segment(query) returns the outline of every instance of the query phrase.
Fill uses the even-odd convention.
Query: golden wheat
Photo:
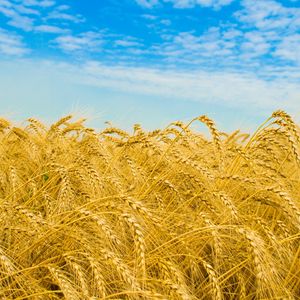
[[[79,299],[184,299],[223,300],[246,299],[300,299],[300,129],[286,112],[280,110],[273,113],[267,121],[251,136],[237,130],[232,133],[220,132],[210,118],[203,115],[186,124],[177,120],[165,128],[148,132],[135,123],[132,134],[110,125],[100,132],[84,126],[85,118],[73,121],[71,115],[62,118],[49,127],[34,118],[28,119],[24,127],[16,127],[6,119],[0,117],[0,299]],[[211,139],[191,130],[191,124],[198,120],[208,127]]]

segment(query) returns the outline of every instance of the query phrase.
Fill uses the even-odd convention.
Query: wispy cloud
[[[74,23],[81,23],[85,22],[85,18],[80,14],[73,14],[68,12],[68,11],[70,8],[70,6],[66,5],[59,5],[46,16],[46,20],[53,20],[66,21]]]
[[[141,17],[147,20],[151,20],[152,21],[158,19],[158,17],[154,15],[148,14],[145,14],[141,15]]]
[[[64,5],[60,5],[56,7],[56,10],[59,11],[65,11],[70,9],[71,7],[68,5],[62,4]]]
[[[81,33],[77,35],[63,35],[58,37],[54,40],[52,42],[53,45],[57,47],[66,52],[76,52],[80,51],[91,52],[98,52],[101,50],[101,46],[103,43],[103,36],[102,34],[98,32],[94,32],[90,31],[91,32],[87,32]]]
[[[60,75],[63,80],[82,86],[89,86],[138,96],[148,96],[155,97],[159,99],[172,99],[175,101],[192,101],[196,103],[204,103],[214,105],[220,105],[234,109],[238,108],[255,111],[270,111],[279,107],[292,111],[299,110],[300,87],[298,83],[291,82],[290,78],[278,78],[271,81],[260,78],[254,73],[222,70],[218,71],[189,71],[167,70],[152,68],[133,67],[118,65],[105,65],[95,61],[89,61],[79,64],[60,63],[53,61],[29,61],[28,63],[34,69],[36,65]],[[299,70],[294,69],[296,76],[300,76]],[[271,73],[276,70],[270,70]]]
[[[231,4],[231,3],[236,0],[164,0],[165,2],[169,2],[173,3],[174,7],[177,8],[191,8],[197,6],[197,5],[205,7],[213,7],[214,9],[218,9],[224,6]]]
[[[20,14],[15,14],[8,23],[10,25],[16,28],[22,29],[22,30],[26,31],[30,31],[33,29],[34,25],[34,19],[26,16],[18,15]]]
[[[162,57],[166,62],[173,63],[180,63],[198,66],[204,64],[214,66],[222,64],[223,66],[237,63],[236,59],[238,54],[238,49],[241,38],[244,34],[242,32],[234,28],[223,29],[218,27],[212,27],[202,34],[197,34],[194,32],[181,32],[173,34],[163,34],[162,36],[163,42],[153,46],[153,53]]]
[[[4,30],[0,28],[0,52],[2,55],[11,56],[22,56],[30,52],[30,51],[24,44],[21,37],[14,33]]]
[[[55,34],[64,34],[69,32],[71,30],[61,28],[57,26],[47,25],[38,25],[40,26],[35,26],[34,30],[38,32],[41,32]]]
[[[23,0],[24,5],[28,6],[32,6],[47,7],[51,7],[55,5],[56,3],[55,1],[47,0],[42,0],[36,1],[38,0]]]
[[[241,0],[239,10],[234,12],[232,17],[225,22],[220,21],[210,27],[204,27],[200,30],[194,26],[189,30],[180,31],[180,27],[176,27],[176,20],[164,14],[158,14],[156,10],[151,13],[142,14],[139,19],[151,33],[151,38],[144,43],[141,38],[137,38],[133,35],[129,36],[107,29],[105,36],[94,28],[101,26],[89,26],[88,21],[85,25],[85,32],[79,33],[79,24],[88,20],[80,14],[71,13],[72,9],[69,5],[48,0],[27,0],[22,2],[15,0],[0,0],[0,12],[8,18],[7,24],[25,31],[34,33],[39,32],[57,35],[52,41],[52,38],[47,41],[50,47],[54,47],[69,53],[96,54],[101,51],[112,55],[113,50],[121,58],[127,59],[129,64],[135,61],[148,63],[149,59],[157,63],[164,63],[168,65],[178,64],[178,68],[188,65],[194,68],[213,67],[249,68],[287,62],[300,65],[299,50],[300,9],[292,1],[288,7],[274,0]],[[146,8],[157,7],[161,8],[172,5],[174,8],[181,9],[199,6],[215,9],[231,4],[234,0],[136,0],[138,4]]]
[[[141,5],[143,7],[147,8],[151,8],[158,4],[159,2],[159,0],[136,0],[137,4]]]
[[[13,7],[18,13],[28,15],[35,15],[39,16],[40,14],[40,12],[36,9],[32,9],[34,8],[27,7],[23,5],[12,5],[14,6],[10,6]]]
[[[37,15],[40,13],[39,12],[35,10],[29,9],[21,5],[16,5],[15,3],[8,1],[4,0],[0,0],[0,13],[2,14],[9,19],[8,24],[14,27],[22,29],[25,31],[31,31],[33,26],[34,20],[35,19],[26,15]]]
[[[283,6],[280,2],[273,0],[262,0],[258,1],[248,0],[242,0],[241,2],[243,9],[235,13],[236,17],[241,21],[251,27],[254,26],[261,30],[276,30],[293,31],[300,28],[300,8],[294,7],[287,7]],[[282,32],[278,32],[279,34]]]
[[[114,45],[116,46],[120,46],[125,48],[130,47],[139,47],[143,46],[143,43],[138,39],[131,36],[121,36],[120,39],[117,39],[113,41]]]
[[[294,34],[284,37],[277,47],[275,53],[274,51],[274,56],[275,56],[294,62],[300,66],[300,34]]]
[[[240,57],[243,59],[250,60],[248,59],[258,58],[264,55],[269,53],[272,47],[272,44],[270,39],[267,35],[262,33],[258,31],[249,31],[251,32],[246,32],[243,37],[240,47]]]
[[[253,48],[257,52],[261,52],[261,54],[268,54],[274,57],[274,64],[276,59],[280,59],[300,64],[300,58],[299,53],[300,45],[299,41],[300,19],[300,7],[286,7],[277,1],[273,0],[262,0],[260,1],[242,0],[243,9],[235,13],[236,18],[245,25],[247,31],[250,31],[247,36],[252,35]]]
[[[144,94],[166,96],[201,102],[217,103],[222,102],[233,106],[237,105],[242,106],[246,104],[253,104],[257,107],[268,107],[269,105],[280,104],[285,97],[288,91],[290,95],[289,100],[291,104],[296,105],[296,96],[300,96],[300,86],[288,84],[286,87],[283,82],[276,82],[270,83],[266,81],[258,79],[255,75],[225,72],[211,72],[201,71],[189,73],[174,71],[165,71],[152,69],[105,66],[96,62],[89,62],[83,68],[87,77],[84,83],[104,87],[109,87],[115,89],[121,89],[125,91],[136,92]],[[236,88],[228,90],[229,86]]]
[[[81,14],[73,15],[68,13],[58,12],[60,11],[56,11],[49,13],[49,15],[45,18],[49,20],[53,19],[56,20],[61,20],[68,21],[76,23],[81,23],[85,21],[85,18],[80,15]]]
[[[64,5],[59,5],[57,6],[55,1],[45,0],[40,1],[34,0],[26,0],[21,2],[16,0],[0,0],[0,14],[4,15],[8,19],[7,24],[11,26],[22,30],[28,32],[32,31],[39,32],[62,33],[67,31],[58,28],[57,24],[48,24],[49,20],[60,21],[66,21],[76,23],[84,22],[84,18],[79,14],[72,14],[67,12],[70,8],[70,6]]]
[[[300,8],[290,7],[286,7],[274,0],[263,0],[259,1],[247,0],[241,1],[242,9],[234,13],[234,17],[225,23],[220,23],[200,32],[196,30],[184,31],[165,30],[161,32],[162,42],[154,44],[150,49],[154,55],[161,58],[168,63],[187,64],[196,68],[203,66],[220,67],[231,67],[248,69],[261,67],[261,69],[271,64],[293,63],[300,66],[299,48]],[[195,3],[204,5],[204,2],[208,5],[213,3],[213,1],[180,1],[182,6]],[[156,18],[151,18],[146,15],[146,18],[154,22],[157,27],[160,21]],[[225,1],[221,3],[226,5]]]
[[[157,4],[170,3],[172,4],[174,8],[184,9],[185,8],[192,8],[198,5],[204,7],[213,7],[214,9],[218,9],[224,6],[231,4],[231,3],[236,0],[160,0],[162,1],[156,0],[136,0],[137,3],[142,6],[146,8],[154,8],[152,7],[159,5]]]

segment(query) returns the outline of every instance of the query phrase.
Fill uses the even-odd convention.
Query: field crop
[[[0,119],[0,299],[185,299],[300,299],[300,137],[298,127],[284,111],[277,111],[251,136],[236,131],[230,134],[219,132],[212,120],[205,116],[197,117],[189,123],[175,122],[164,129],[147,132],[137,123],[131,133],[109,126],[101,132],[85,127],[84,120],[73,121],[70,115],[48,127],[32,117],[19,129],[5,119]],[[205,125],[212,135],[208,138],[199,133]],[[192,125],[198,126],[200,130],[191,130]]]

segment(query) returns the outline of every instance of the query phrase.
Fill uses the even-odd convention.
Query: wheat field
[[[204,299],[300,299],[300,136],[298,127],[285,111],[276,111],[250,136],[239,131],[228,134],[219,131],[213,121],[206,116],[195,118],[190,123],[174,122],[164,129],[148,132],[135,123],[132,134],[110,126],[100,132],[85,126],[84,119],[74,120],[68,115],[49,127],[32,118],[19,128],[4,119],[0,119],[0,229],[1,233],[0,256],[0,299],[79,299],[181,299],[185,300]],[[210,138],[200,134],[204,126],[210,130]]]

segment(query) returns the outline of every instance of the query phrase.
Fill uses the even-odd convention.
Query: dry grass
[[[23,128],[14,127],[9,121],[0,118],[0,229],[1,233],[0,258],[0,299],[224,299],[300,299],[300,146],[299,129],[288,114],[278,110],[251,136],[236,131],[231,134],[219,132],[212,120],[205,116],[197,117],[188,124],[174,122],[165,129],[146,132],[136,123],[133,135],[111,126],[99,133],[84,126],[84,119],[72,122],[71,115],[63,118],[48,128],[32,117]],[[199,121],[208,128],[213,138],[208,139],[190,129],[190,123]]]

